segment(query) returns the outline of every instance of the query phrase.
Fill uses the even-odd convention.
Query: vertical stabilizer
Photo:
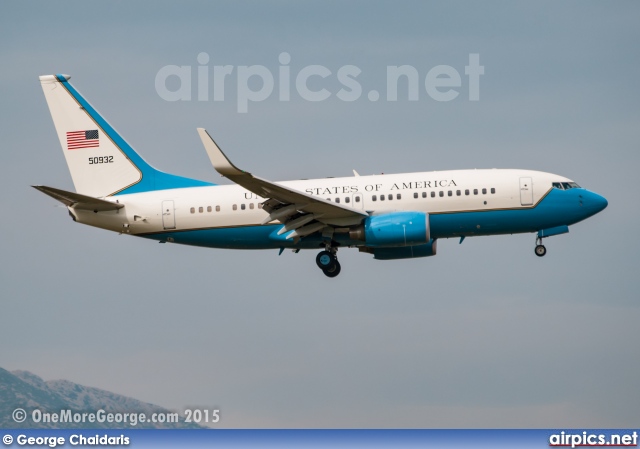
[[[70,84],[68,75],[46,75],[39,78],[51,113],[61,146],[72,177],[75,188],[78,193],[95,197],[101,197],[123,193],[133,193],[154,190],[210,185],[210,183],[177,176],[158,171],[145,162],[135,151]]]

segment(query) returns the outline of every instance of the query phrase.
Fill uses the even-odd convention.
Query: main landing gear
[[[545,256],[547,251],[544,245],[542,245],[542,238],[538,237],[536,240],[535,254],[539,257],[541,257]]]
[[[316,263],[326,276],[331,278],[336,277],[340,273],[341,269],[340,263],[338,262],[336,252],[337,252],[336,248],[332,247],[328,247],[327,250],[322,251],[317,255],[316,259]]]

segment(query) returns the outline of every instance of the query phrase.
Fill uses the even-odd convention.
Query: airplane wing
[[[125,206],[124,205],[72,192],[45,186],[31,186],[36,189],[61,202],[67,206],[73,207],[77,209],[99,211],[117,210]]]
[[[238,168],[228,159],[205,129],[198,127],[198,132],[213,166],[220,174],[257,195],[269,199],[264,203],[264,209],[271,214],[262,224],[278,219],[284,223],[288,217],[292,217],[300,213],[308,218],[300,220],[302,217],[295,218],[304,224],[295,229],[294,223],[287,223],[288,228],[295,230],[299,233],[292,236],[297,238],[302,233],[309,231],[315,232],[322,228],[317,223],[305,224],[310,221],[307,214],[313,214],[315,220],[326,225],[346,226],[360,223],[368,214],[364,211],[352,208],[348,206],[331,202],[321,198],[314,197],[308,194],[255,176]]]

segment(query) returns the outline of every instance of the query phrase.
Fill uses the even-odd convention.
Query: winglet
[[[211,162],[214,167],[221,175],[226,176],[240,175],[245,174],[245,172],[236,167],[226,156],[218,146],[213,139],[204,128],[196,128]]]

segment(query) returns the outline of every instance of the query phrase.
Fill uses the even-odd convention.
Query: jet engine
[[[411,211],[403,211],[367,217],[362,224],[357,227],[350,230],[349,235],[351,239],[361,241],[365,243],[367,247],[376,248],[384,248],[405,247],[426,244],[430,242],[430,234],[429,217],[427,213]]]

